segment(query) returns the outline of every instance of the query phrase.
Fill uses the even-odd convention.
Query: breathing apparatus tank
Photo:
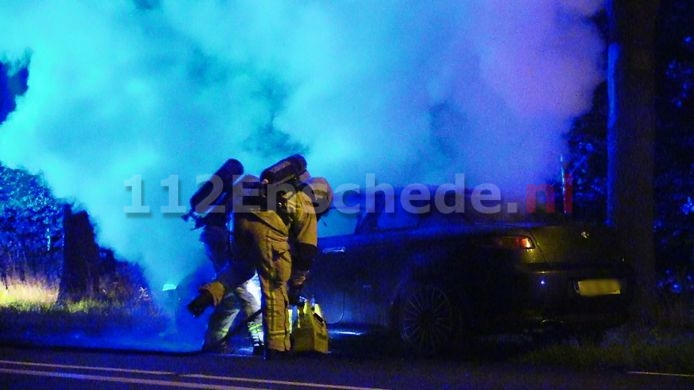
[[[209,212],[216,206],[223,204],[227,197],[231,195],[235,178],[243,174],[244,168],[241,162],[233,158],[227,160],[209,179],[205,181],[191,197],[189,202],[191,210],[182,218],[186,220],[195,214],[205,214]]]
[[[274,184],[281,184],[294,179],[299,179],[306,171],[307,167],[307,163],[304,157],[299,154],[294,154],[279,161],[261,172],[260,179],[263,182]]]

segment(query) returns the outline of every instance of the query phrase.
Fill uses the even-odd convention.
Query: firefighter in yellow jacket
[[[296,304],[302,287],[317,251],[317,220],[329,207],[332,197],[332,190],[324,178],[311,178],[304,168],[303,172],[295,172],[290,179],[270,182],[264,171],[256,185],[247,181],[246,192],[243,197],[243,204],[234,206],[233,231],[238,259],[244,259],[255,266],[260,280],[262,314],[265,342],[265,359],[283,358],[291,348],[288,309],[290,304]],[[203,287],[201,297],[208,292],[216,302],[231,285],[216,281]]]
[[[227,286],[221,293],[211,295],[214,310],[209,318],[204,337],[203,351],[214,352],[224,352],[230,349],[225,340],[230,327],[239,313],[239,303],[246,316],[246,323],[253,347],[253,354],[259,354],[263,352],[263,338],[261,317],[255,314],[260,308],[260,303],[250,289],[252,284],[256,283],[254,266],[245,261],[238,259],[227,225],[235,203],[239,203],[239,198],[231,195],[225,203],[225,213],[211,213],[206,216],[203,230],[199,240],[204,244],[207,255],[212,262],[217,276],[216,280],[222,285],[207,284],[203,288],[220,290],[221,286]],[[195,316],[199,316],[209,303],[196,307],[188,307]],[[242,181],[246,180],[243,176],[234,183],[234,187],[240,190]]]

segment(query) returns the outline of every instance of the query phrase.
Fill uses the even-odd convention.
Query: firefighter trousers
[[[260,280],[261,294],[262,316],[266,348],[281,351],[287,351],[291,349],[288,307],[287,282],[291,274],[291,260],[290,249],[287,235],[280,232],[252,215],[236,219],[235,234],[239,235],[237,242],[244,245],[244,257],[254,262]],[[284,226],[282,221],[278,219],[278,223]]]

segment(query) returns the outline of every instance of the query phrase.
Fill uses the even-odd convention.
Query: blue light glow
[[[178,174],[181,205],[185,203],[196,187],[196,175],[211,173],[230,156],[242,160],[248,172],[259,172],[264,166],[295,151],[305,153],[311,173],[328,177],[335,187],[345,183],[363,184],[365,173],[374,173],[378,181],[392,184],[452,182],[455,173],[464,173],[470,186],[491,181],[506,191],[523,192],[527,184],[543,183],[558,172],[558,156],[564,151],[562,136],[574,118],[589,109],[593,90],[603,78],[599,62],[605,45],[588,18],[601,8],[602,0],[501,0],[300,2],[276,0],[217,2],[190,0],[135,1],[79,2],[29,2],[17,0],[0,2],[0,61],[29,65],[28,91],[17,99],[17,108],[0,127],[0,159],[6,164],[43,172],[58,196],[73,198],[86,207],[96,222],[102,244],[113,247],[121,257],[142,263],[154,287],[177,282],[204,259],[196,233],[177,218],[161,214],[161,207],[169,205],[169,192],[160,182]],[[138,174],[142,179],[142,203],[151,208],[151,214],[136,216],[124,214],[124,207],[133,204],[133,190],[123,184]]]

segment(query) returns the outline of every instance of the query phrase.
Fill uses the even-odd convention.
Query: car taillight
[[[510,249],[533,249],[535,246],[531,238],[527,236],[519,235],[512,236],[504,236],[498,237],[495,241],[495,243],[498,247]]]

